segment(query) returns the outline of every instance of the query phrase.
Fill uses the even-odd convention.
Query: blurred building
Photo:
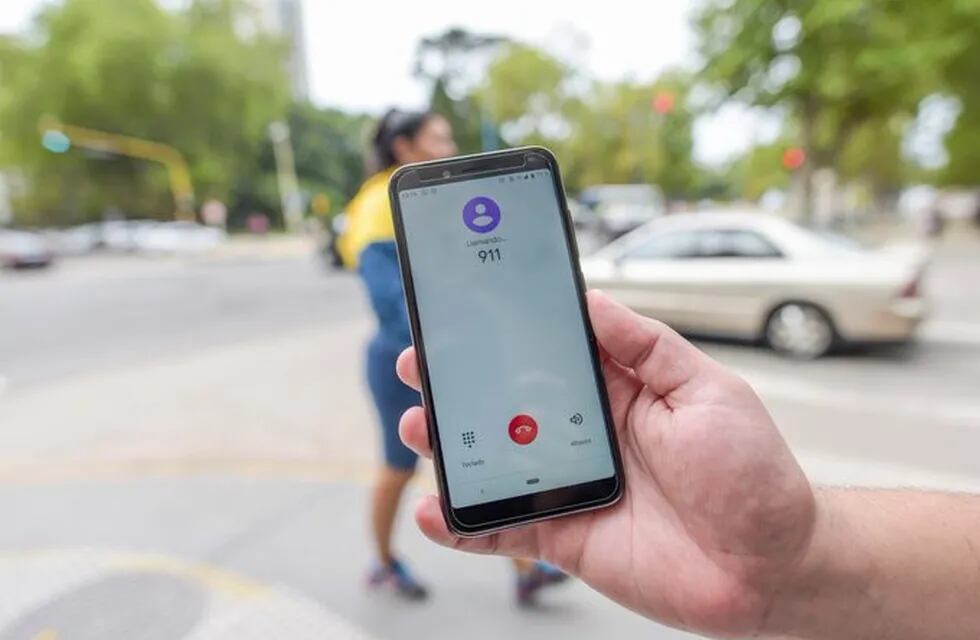
[[[257,4],[259,8],[263,26],[286,39],[290,47],[290,55],[287,63],[293,97],[298,100],[307,100],[309,96],[307,57],[302,4],[302,0],[258,0]]]

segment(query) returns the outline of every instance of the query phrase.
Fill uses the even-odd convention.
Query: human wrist
[[[767,612],[761,635],[765,637],[819,639],[840,637],[840,630],[854,623],[859,626],[860,609],[873,591],[872,585],[874,573],[871,562],[872,554],[866,551],[867,541],[855,508],[846,489],[816,488],[816,514],[813,531],[808,544],[798,563],[775,595]]]

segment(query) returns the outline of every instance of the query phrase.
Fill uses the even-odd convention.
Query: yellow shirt
[[[381,241],[394,241],[395,236],[391,210],[388,194],[388,182],[395,169],[390,169],[376,174],[367,179],[346,209],[347,223],[345,230],[338,240],[338,249],[345,265],[351,269],[356,269],[361,251],[370,244]]]

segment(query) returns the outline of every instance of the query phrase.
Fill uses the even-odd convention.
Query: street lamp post
[[[291,232],[298,232],[302,221],[302,206],[290,136],[289,126],[281,121],[273,121],[268,128],[269,137],[272,143],[276,166],[278,184],[286,229]]]

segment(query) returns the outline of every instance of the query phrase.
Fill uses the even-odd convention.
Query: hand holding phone
[[[759,399],[748,385],[664,325],[633,313],[595,290],[588,295],[590,317],[604,357],[605,380],[624,458],[625,492],[622,500],[610,508],[553,520],[477,538],[460,538],[451,531],[437,497],[429,496],[419,503],[415,516],[422,531],[434,541],[459,550],[547,560],[628,608],[667,624],[711,634],[736,637],[755,635],[777,593],[793,578],[810,542],[816,515],[813,491]],[[416,406],[403,416],[400,430],[403,441],[421,455],[433,456],[424,410]],[[399,376],[417,389],[421,378],[415,351],[409,348],[398,360]]]

